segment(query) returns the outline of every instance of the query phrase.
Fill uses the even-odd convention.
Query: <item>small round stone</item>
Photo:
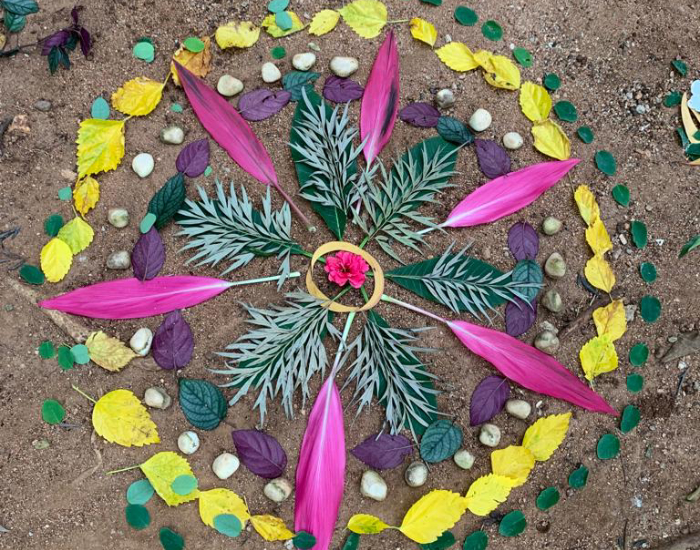
[[[407,468],[404,475],[405,480],[408,486],[413,487],[418,487],[422,486],[426,483],[428,475],[428,469],[424,462],[416,461],[410,464]]]
[[[152,345],[153,335],[152,331],[148,328],[144,327],[138,329],[131,338],[129,344],[132,350],[138,355],[142,357],[148,354]]]
[[[546,292],[542,298],[541,302],[544,307],[548,310],[554,313],[559,313],[563,309],[563,305],[561,297],[559,293],[555,289],[551,289]]]
[[[557,350],[559,346],[559,340],[557,336],[554,332],[547,330],[540,332],[536,337],[534,344],[536,348],[545,353],[549,355],[553,355]]]
[[[176,125],[172,125],[167,127],[162,130],[160,134],[160,138],[163,143],[170,144],[178,145],[183,143],[185,135],[183,129]]]
[[[223,74],[219,79],[217,83],[217,91],[222,95],[226,97],[232,97],[236,95],[242,91],[244,87],[243,82],[237,78],[227,74]]]
[[[455,99],[453,91],[449,88],[445,88],[437,92],[435,96],[435,101],[438,107],[445,109],[450,107],[454,105]]]
[[[138,153],[134,158],[132,162],[132,168],[137,175],[142,178],[148,177],[152,172],[154,168],[154,160],[152,156],[148,153]]]
[[[232,476],[236,472],[240,465],[238,457],[228,452],[224,452],[215,458],[212,465],[212,470],[219,479],[225,480]]]
[[[169,395],[165,391],[165,390],[159,387],[151,387],[146,390],[144,394],[144,402],[147,406],[158,409],[166,409],[170,406],[172,401]]]
[[[195,432],[191,431],[186,431],[181,434],[178,438],[177,443],[178,447],[182,453],[188,455],[192,454],[197,451],[200,445],[200,441],[198,436]]]
[[[267,83],[271,83],[276,82],[280,80],[282,75],[278,67],[274,63],[270,62],[266,62],[262,67],[261,72],[263,81]]]
[[[108,269],[117,270],[125,270],[131,268],[131,262],[130,253],[127,251],[121,250],[123,251],[118,251],[111,254],[108,256],[106,264]]]
[[[454,454],[453,459],[456,465],[462,469],[466,470],[470,469],[473,465],[475,461],[474,455],[465,449],[460,449]]]
[[[490,447],[496,447],[500,442],[501,436],[501,432],[499,428],[493,424],[487,423],[482,426],[479,435],[479,441],[484,445]]]
[[[485,109],[479,107],[472,115],[469,120],[469,125],[473,130],[477,132],[481,132],[489,128],[492,122],[492,117],[490,113]]]
[[[34,103],[34,108],[39,111],[45,112],[50,111],[52,107],[52,103],[48,100],[40,99]]]
[[[316,55],[311,52],[304,52],[306,53],[295,54],[292,59],[292,64],[294,68],[300,71],[307,71],[312,68],[316,61]]]
[[[358,60],[353,57],[336,56],[331,59],[330,66],[331,71],[336,75],[343,78],[348,77],[358,70],[359,64]]]
[[[503,144],[506,149],[512,150],[516,150],[522,147],[523,143],[523,138],[519,133],[515,132],[508,132],[502,137]]]
[[[531,412],[532,407],[528,402],[520,399],[509,399],[506,403],[505,408],[507,413],[516,418],[523,420],[527,419]]]
[[[561,278],[565,275],[566,271],[566,264],[563,258],[559,253],[555,252],[549,256],[545,263],[545,273],[552,278],[557,279]]]
[[[386,482],[383,479],[376,471],[368,470],[363,473],[361,480],[361,494],[366,497],[380,502],[385,500],[387,495],[388,490]]]
[[[265,485],[263,492],[267,498],[276,503],[280,503],[286,500],[292,494],[292,487],[289,481],[283,478],[278,478],[271,481]]]
[[[129,214],[127,210],[122,208],[113,208],[108,210],[108,222],[113,226],[117,228],[122,228],[127,226],[129,222]]]
[[[558,219],[554,217],[550,216],[545,218],[542,225],[542,229],[545,234],[550,236],[556,234],[561,230],[562,226],[562,222]]]

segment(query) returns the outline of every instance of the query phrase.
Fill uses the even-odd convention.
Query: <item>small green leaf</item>
[[[442,0],[420,0],[424,3],[430,4],[435,6],[439,6],[442,4]]]
[[[553,108],[558,118],[563,121],[568,122],[576,122],[578,119],[578,114],[576,108],[573,104],[568,101],[559,101],[554,104]]]
[[[204,172],[204,176],[207,177],[211,175],[213,171],[212,167],[210,165],[208,165]]]
[[[556,487],[549,487],[541,491],[536,500],[536,505],[538,509],[544,511],[550,508],[559,502],[560,498],[560,493]]]
[[[634,243],[636,247],[641,249],[645,247],[648,243],[648,234],[646,225],[640,221],[632,221],[630,225],[630,232]]]
[[[658,320],[661,314],[661,304],[657,297],[646,295],[640,300],[640,312],[642,319],[648,323],[653,323]]]
[[[449,531],[445,531],[439,536],[437,540],[431,543],[420,544],[420,548],[423,550],[445,550],[449,548],[455,544],[456,540],[453,534]]]
[[[275,24],[283,31],[287,31],[293,28],[293,21],[288,11],[282,11],[275,14]]]
[[[589,471],[587,467],[582,465],[575,470],[569,475],[568,482],[571,487],[577,489],[585,487],[587,483]]]
[[[343,545],[341,550],[357,550],[359,546],[360,540],[360,535],[356,533],[349,533]]]
[[[273,13],[277,13],[286,10],[289,5],[289,0],[271,0],[267,7],[269,11]]]
[[[48,399],[43,402],[41,410],[42,418],[46,423],[53,425],[61,423],[64,419],[66,415],[66,412],[64,408],[58,401],[52,399]]]
[[[516,265],[512,273],[512,281],[521,285],[517,289],[526,299],[528,302],[532,302],[537,296],[541,287],[543,279],[543,273],[538,263],[533,260],[521,260]]]
[[[90,360],[89,351],[86,345],[82,344],[77,344],[70,348],[70,351],[74,361],[79,365],[83,365],[87,364]]]
[[[203,51],[205,47],[204,42],[200,39],[196,37],[189,37],[184,40],[183,44],[186,49],[193,53],[198,53]]]
[[[680,104],[682,100],[682,94],[677,91],[673,91],[666,95],[663,101],[664,106],[668,107],[672,107],[676,106]]]
[[[42,271],[38,267],[28,264],[23,264],[19,271],[19,275],[26,283],[34,285],[42,285],[45,281],[45,277]]]
[[[626,381],[626,385],[628,390],[632,393],[637,393],[643,389],[644,379],[642,375],[636,373],[632,373],[627,375]]]
[[[275,46],[277,47],[272,48],[270,52],[273,59],[281,59],[285,57],[286,55],[286,49],[280,46]]]
[[[182,496],[188,495],[197,489],[198,485],[197,479],[193,476],[188,474],[184,474],[176,477],[171,484],[171,490],[175,493]]]
[[[285,74],[282,80],[284,89],[291,93],[291,101],[299,101],[302,97],[302,89],[306,90],[308,96],[313,87],[313,82],[320,77],[319,73],[309,71],[305,72],[297,71],[292,71]]]
[[[136,504],[128,504],[125,509],[126,520],[129,526],[136,530],[142,530],[150,525],[151,519],[148,509],[142,505]]]
[[[492,41],[498,41],[502,39],[503,33],[502,27],[496,22],[492,20],[487,20],[482,26],[482,32],[484,36],[488,39]]]
[[[62,188],[58,190],[58,198],[63,201],[68,201],[72,199],[72,191],[71,187],[67,186]]]
[[[6,28],[9,33],[16,33],[21,31],[25,27],[26,23],[26,16],[13,13],[9,11],[5,11],[4,16],[4,24]]]
[[[645,343],[639,343],[632,347],[629,353],[629,357],[630,363],[634,366],[639,367],[645,364],[648,358],[649,354],[649,350]]]
[[[97,119],[105,120],[109,119],[111,113],[109,104],[107,102],[102,96],[98,96],[93,102],[91,108],[91,114],[92,118]]]
[[[126,495],[127,502],[130,504],[144,505],[151,499],[154,493],[154,489],[150,482],[146,479],[141,479],[130,484],[127,490]]]
[[[599,150],[595,155],[595,161],[597,168],[610,177],[616,174],[616,161],[613,155],[609,152],[604,150]]]
[[[620,431],[625,434],[633,430],[639,423],[641,417],[639,408],[635,406],[631,405],[627,405],[623,411],[620,423]]]
[[[157,219],[156,214],[149,212],[144,217],[140,223],[139,228],[142,234],[148,233],[148,231],[152,228],[155,223]]]
[[[139,40],[135,45],[133,49],[133,55],[137,58],[150,63],[154,61],[155,51],[154,45],[150,41],[144,40]]]
[[[524,48],[515,48],[513,51],[513,55],[517,62],[523,67],[528,68],[532,66],[533,62],[532,54],[528,50]]]
[[[183,111],[183,107],[178,103],[173,103],[172,105],[171,103],[170,110],[173,112],[178,113],[182,113]]]
[[[691,251],[700,246],[700,233],[690,238],[683,246],[679,254],[679,258],[683,257]]]
[[[459,6],[455,9],[454,16],[455,20],[459,23],[466,26],[472,26],[476,24],[478,20],[478,16],[475,11],[471,9],[464,6]]]
[[[57,214],[54,214],[48,217],[47,217],[44,223],[44,229],[46,234],[51,237],[55,237],[63,226],[64,222],[63,217]]]
[[[600,460],[609,460],[617,457],[620,450],[620,442],[618,437],[613,434],[604,434],[597,443],[597,455]]]
[[[74,358],[70,348],[65,345],[60,345],[57,351],[57,359],[59,367],[64,371],[71,370],[74,366]]]
[[[657,277],[657,271],[654,264],[648,262],[644,262],[639,266],[640,275],[645,282],[650,283],[654,282]]]
[[[519,510],[515,510],[505,515],[501,521],[498,530],[499,534],[505,537],[514,537],[520,534],[525,530],[527,523],[523,513]]]
[[[186,418],[194,427],[205,430],[213,430],[218,426],[227,413],[228,407],[225,397],[219,388],[210,382],[203,380],[182,378],[179,383],[179,404]]]
[[[50,359],[56,356],[56,352],[55,347],[51,341],[46,340],[39,345],[38,350],[39,356],[43,359]]]
[[[180,535],[174,531],[165,527],[160,529],[159,535],[159,539],[162,546],[164,550],[183,550],[185,546],[184,538]]]
[[[682,76],[686,76],[688,69],[686,63],[681,60],[673,60],[672,63],[673,68]]]
[[[487,533],[481,530],[477,530],[468,535],[464,541],[463,550],[486,550],[488,543],[488,537]]]
[[[612,191],[612,195],[615,201],[619,204],[623,206],[628,206],[630,201],[630,192],[628,188],[621,184],[619,184],[614,187]]]
[[[426,462],[433,463],[438,463],[452,456],[462,446],[463,436],[461,429],[450,421],[445,419],[442,419],[435,422],[428,427],[422,437],[420,443],[420,455]]]
[[[3,9],[14,14],[24,16],[38,12],[39,6],[35,0],[1,0],[0,3]]]
[[[165,184],[159,189],[149,202],[147,211],[156,216],[155,228],[161,229],[166,225],[183,206],[185,199],[185,193],[184,178],[183,174],[178,172],[176,175],[167,180]]]
[[[312,548],[316,545],[316,538],[310,533],[303,531],[299,531],[301,532],[296,533],[292,541],[295,547],[301,550],[308,550]]]
[[[594,134],[591,128],[587,126],[582,126],[577,129],[577,134],[581,141],[589,145],[594,139]]]
[[[544,75],[543,82],[544,86],[547,90],[551,91],[555,91],[560,88],[561,84],[561,80],[555,73],[549,73]]]
[[[236,537],[240,534],[242,527],[240,520],[235,515],[229,514],[219,514],[214,519],[214,528],[221,534],[231,537]]]
[[[467,126],[460,121],[452,117],[446,116],[441,116],[438,120],[437,131],[440,136],[447,141],[462,145],[469,144],[474,141],[474,136]]]

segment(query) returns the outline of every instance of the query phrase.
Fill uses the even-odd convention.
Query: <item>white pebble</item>
[[[219,479],[225,480],[232,476],[239,468],[240,464],[238,457],[228,452],[224,452],[215,458],[212,465],[212,470]]]
[[[545,353],[549,355],[553,355],[557,350],[559,346],[559,340],[555,333],[549,330],[545,330],[536,336],[534,344],[536,348]]]
[[[273,502],[280,503],[286,500],[291,495],[292,487],[288,480],[282,478],[277,478],[266,484],[263,491],[265,496]]]
[[[295,54],[292,60],[292,64],[294,68],[300,71],[307,71],[312,68],[316,61],[316,54],[309,52],[304,52],[306,53]]]
[[[506,403],[505,408],[507,413],[516,418],[523,420],[527,419],[531,412],[532,407],[528,402],[523,400],[517,399],[509,399]]]
[[[489,128],[492,122],[492,117],[490,113],[485,109],[479,107],[472,115],[469,120],[469,125],[474,131],[481,132]]]
[[[554,289],[549,289],[544,295],[541,301],[542,304],[545,308],[554,313],[557,313],[561,311],[563,307],[562,299],[559,293]]]
[[[435,97],[435,101],[438,107],[443,108],[448,108],[454,105],[455,101],[454,92],[450,89],[446,88],[438,91]]]
[[[132,168],[137,175],[142,178],[148,177],[152,172],[154,168],[154,160],[152,156],[148,153],[138,153],[134,158],[132,162]]]
[[[131,268],[131,261],[129,252],[124,250],[115,252],[109,255],[107,259],[106,265],[108,269],[119,270],[125,270]]]
[[[428,471],[427,467],[423,462],[415,461],[410,464],[407,468],[404,475],[405,480],[408,486],[413,487],[420,487],[426,483],[428,475]]]
[[[262,67],[261,72],[263,81],[267,83],[272,83],[277,81],[281,79],[281,73],[278,67],[274,63],[270,62],[266,62]]]
[[[554,217],[550,216],[544,219],[542,226],[543,232],[547,235],[551,236],[557,233],[561,230],[562,226],[562,222],[558,219]]]
[[[465,470],[470,469],[473,465],[475,461],[474,455],[465,449],[460,449],[454,454],[453,459],[456,465]]]
[[[479,435],[479,441],[484,445],[490,447],[496,447],[500,442],[501,436],[501,432],[499,428],[494,424],[486,423],[481,428]]]
[[[163,143],[170,144],[178,145],[184,143],[184,133],[183,129],[176,125],[172,125],[165,128],[161,131],[160,138]]]
[[[559,279],[563,277],[566,273],[566,264],[564,258],[557,252],[553,252],[548,258],[545,263],[544,270],[547,275],[554,279]]]
[[[217,83],[217,91],[222,95],[227,97],[231,97],[236,95],[242,91],[244,87],[242,81],[228,74],[223,74],[219,79]]]
[[[509,132],[504,135],[502,140],[505,148],[512,150],[516,150],[522,147],[523,143],[523,138],[519,133],[515,132]]]
[[[167,409],[170,405],[172,401],[169,395],[165,391],[164,389],[157,387],[151,387],[146,390],[144,394],[144,402],[147,406],[158,409]]]
[[[148,328],[144,327],[137,330],[131,338],[129,344],[132,350],[138,355],[142,357],[147,355],[150,350],[153,338],[153,332]]]
[[[122,228],[128,225],[129,219],[129,214],[127,210],[122,208],[114,208],[108,210],[108,220],[111,225],[117,228]]]
[[[181,434],[178,438],[177,443],[178,447],[183,454],[190,455],[197,451],[200,445],[200,441],[198,436],[195,432],[191,431],[186,431]]]
[[[336,75],[343,78],[351,75],[356,72],[359,66],[359,63],[357,59],[353,57],[336,56],[331,59],[330,66],[331,71]]]
[[[383,479],[376,471],[369,470],[364,472],[361,479],[361,494],[364,496],[380,502],[385,500],[387,495],[388,489],[386,483]]]

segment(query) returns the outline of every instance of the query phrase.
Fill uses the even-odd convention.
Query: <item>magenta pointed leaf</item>
[[[502,410],[510,393],[510,389],[506,379],[496,375],[492,375],[483,379],[477,386],[472,394],[470,404],[470,425],[473,426],[479,425],[489,421]]]
[[[413,448],[410,440],[401,434],[393,435],[385,433],[371,435],[361,443],[350,451],[352,455],[372,468],[377,469],[390,469],[401,465],[406,457],[412,454]]]
[[[166,370],[178,370],[184,368],[191,360],[194,348],[194,342],[192,330],[179,311],[174,311],[166,316],[165,320],[157,329],[153,339],[152,350],[153,358],[160,367]]]
[[[197,177],[203,174],[209,164],[210,158],[210,149],[208,139],[204,138],[190,143],[183,148],[178,155],[176,161],[176,167],[178,171],[192,178]]]
[[[283,473],[287,464],[287,455],[277,440],[273,437],[261,431],[260,430],[236,430],[231,433],[238,455],[245,466],[256,475],[268,479],[280,477]]]
[[[132,265],[135,277],[140,280],[149,280],[155,278],[163,267],[165,260],[165,247],[158,231],[153,227],[146,233],[141,235],[134,246],[131,257]]]

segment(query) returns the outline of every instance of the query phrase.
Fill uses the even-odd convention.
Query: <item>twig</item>
[[[674,402],[678,400],[677,399],[679,395],[684,381],[687,375],[691,368],[691,366],[689,366],[680,374],[674,397]]]
[[[560,341],[578,328],[583,324],[590,321],[592,313],[599,307],[606,305],[610,302],[610,297],[602,295],[600,295],[592,301],[591,305],[579,313],[579,315],[559,331],[558,336]]]
[[[0,122],[0,157],[4,152],[4,136],[11,123],[12,123],[13,117],[8,117]]]
[[[94,430],[91,436],[91,443],[94,451],[97,458],[97,463],[92,467],[86,470],[79,475],[72,483],[74,485],[78,485],[98,471],[103,465],[103,461],[101,453],[96,446],[96,433]]]

